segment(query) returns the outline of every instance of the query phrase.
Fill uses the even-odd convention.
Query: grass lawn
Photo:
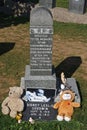
[[[66,8],[68,8],[69,0],[56,0],[56,6]]]
[[[6,116],[2,115],[1,110],[0,108],[0,130],[46,130],[87,130],[87,79],[87,25],[69,23],[65,23],[59,22],[54,21],[54,25],[53,46],[53,65],[57,68],[58,65],[63,61],[69,57],[78,57],[80,58],[82,62],[78,68],[73,72],[71,76],[75,78],[77,81],[81,96],[81,108],[79,108],[75,109],[74,114],[71,121],[68,123],[64,121],[63,122],[53,121],[48,122],[44,121],[44,122],[40,121],[36,121],[34,125],[33,125],[28,122],[23,122],[19,125],[16,120],[12,119],[8,116]],[[25,65],[29,63],[29,45],[30,41],[29,30],[29,22],[27,18],[20,18],[8,17],[1,15],[0,16],[0,23],[1,27],[0,32],[0,103],[7,96],[8,92],[8,88],[15,85],[20,85],[20,80],[23,75],[24,77]],[[63,0],[57,0],[57,2],[60,1],[60,6],[64,7],[66,6],[68,1],[66,0],[66,2]]]

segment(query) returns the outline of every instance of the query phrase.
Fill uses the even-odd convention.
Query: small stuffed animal
[[[32,124],[36,123],[35,122],[32,118],[31,116],[29,119],[29,122]]]
[[[66,84],[66,79],[63,71],[61,74],[61,80],[63,84]]]
[[[17,86],[13,87],[10,87],[9,95],[2,103],[2,113],[6,115],[9,114],[10,114],[10,117],[15,118],[17,114],[17,112],[22,112],[24,107],[24,103],[21,98],[20,98],[23,92],[23,89],[20,87],[15,87]]]
[[[53,107],[54,109],[58,109],[58,113],[57,118],[58,121],[62,121],[64,119],[66,121],[70,121],[74,111],[74,109],[72,108],[76,107],[80,107],[80,103],[75,102],[73,101],[75,97],[75,94],[70,90],[67,90],[63,91],[60,95],[60,101],[55,103]]]
[[[22,113],[17,113],[16,118],[16,120],[19,122],[17,123],[21,123],[22,115]]]
[[[70,89],[71,89],[71,87],[67,82],[67,78],[66,80],[65,76],[63,71],[61,74],[61,82],[62,80],[61,86],[61,90]]]

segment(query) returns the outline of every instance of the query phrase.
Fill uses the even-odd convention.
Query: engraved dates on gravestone
[[[31,48],[30,53],[31,61],[30,63],[31,75],[35,74],[37,75],[41,74],[40,75],[42,74],[43,75],[48,75],[52,73],[52,37],[53,31],[51,27],[45,28],[47,27],[38,27],[40,28],[36,27],[37,28],[33,27],[30,30],[30,38],[31,36],[30,41],[31,41],[30,48]]]
[[[40,120],[53,120],[54,119],[55,120],[56,119],[57,111],[56,112],[53,108],[53,104],[51,103],[44,103],[38,102],[40,103],[36,102],[28,102],[27,105],[26,112],[25,110],[23,120],[29,120],[30,116],[31,117],[35,120],[35,119]]]

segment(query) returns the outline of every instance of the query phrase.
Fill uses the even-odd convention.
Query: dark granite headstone
[[[23,121],[24,120],[28,121],[31,116],[34,120],[53,120],[54,119],[55,120],[56,119],[57,111],[56,111],[51,107],[53,106],[52,103],[46,103],[38,102],[40,103],[36,102],[29,102],[28,104],[27,102],[27,107],[25,113],[24,111],[25,116],[23,117]]]
[[[31,117],[36,120],[51,120],[56,119],[57,111],[54,110],[53,107],[54,102],[55,90],[53,90],[43,89],[44,93],[43,99],[42,96],[41,97],[39,92],[39,96],[35,99],[35,95],[33,99],[32,95],[29,99],[29,96],[27,100],[26,98],[27,101],[24,103],[26,104],[25,111],[23,113],[23,120],[29,120],[30,116]],[[37,95],[38,89],[28,89],[27,93],[28,92],[32,93],[30,94],[35,94],[35,92],[37,96],[38,94]],[[46,97],[46,100],[43,100],[44,96]],[[40,100],[37,101],[35,101],[39,98],[40,96]]]
[[[56,6],[56,0],[39,0],[39,5],[42,6],[49,8],[52,8]]]
[[[85,13],[86,9],[86,0],[69,0],[69,11],[76,13],[82,14]]]

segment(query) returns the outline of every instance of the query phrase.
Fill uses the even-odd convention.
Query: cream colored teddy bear
[[[22,99],[20,98],[23,93],[23,89],[20,87],[15,87],[17,86],[13,87],[10,87],[9,95],[2,103],[2,113],[6,115],[9,114],[10,114],[10,117],[15,118],[17,114],[17,112],[22,112],[24,108],[24,103]]]

